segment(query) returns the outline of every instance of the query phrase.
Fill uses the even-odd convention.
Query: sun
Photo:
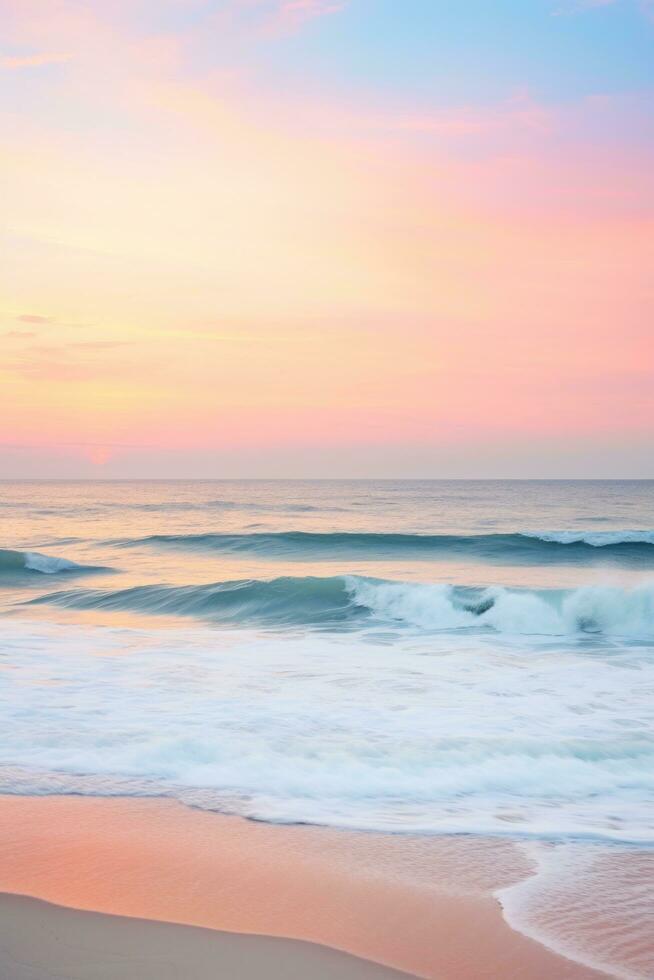
[[[110,459],[112,454],[109,449],[102,447],[93,447],[88,450],[87,456],[90,462],[95,466],[101,467],[107,464]]]

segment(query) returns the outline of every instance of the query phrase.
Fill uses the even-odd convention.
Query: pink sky
[[[643,92],[606,92],[545,101],[521,84],[493,103],[426,105],[406,92],[374,94],[370,87],[308,78],[305,91],[292,90],[272,67],[266,83],[241,52],[283,44],[297,46],[348,13],[337,2],[219,4],[213,16],[214,53],[206,60],[206,22],[143,27],[152,3],[1,2],[12,36],[0,60],[0,75],[11,96],[0,103],[2,125],[11,134],[2,149],[6,254],[0,310],[0,476],[652,476],[654,215],[652,143],[644,136],[651,105]]]

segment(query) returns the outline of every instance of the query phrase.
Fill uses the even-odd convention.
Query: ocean
[[[590,881],[605,905],[631,901],[635,929],[653,911],[629,862],[651,863],[654,834],[654,481],[274,481],[30,482],[0,482],[0,722],[0,791],[4,793],[168,796],[198,807],[260,820],[423,835],[464,834],[508,836],[530,849],[540,874],[502,900],[508,920],[527,933],[536,880],[549,889],[551,909],[575,905],[570,882]],[[647,967],[622,963],[614,976],[648,976]],[[618,962],[608,945],[602,962]],[[578,935],[558,945],[583,944]]]

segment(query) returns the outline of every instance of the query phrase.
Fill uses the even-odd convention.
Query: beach
[[[648,980],[654,974],[653,661],[654,542],[648,485],[618,481],[589,488],[571,480],[543,488],[536,482],[178,482],[0,484],[0,505],[8,528],[0,555],[0,893],[4,893],[1,969],[61,980],[115,980],[142,980],[165,956],[174,975],[258,977],[262,958],[283,975],[385,976],[389,970],[425,980],[544,980],[609,976],[621,980]],[[229,963],[243,948],[250,958],[241,975]]]
[[[529,873],[510,843],[479,840],[426,840],[302,827],[276,827],[189,809],[171,801],[74,798],[3,797],[0,801],[0,846],[4,855],[0,875],[0,946],[5,980],[96,980],[128,980],[158,976],[243,977],[390,978],[404,976],[450,980],[513,977],[537,980],[554,977],[578,980],[607,975],[574,963],[508,928],[492,889]]]
[[[0,115],[8,134],[2,154],[3,294],[0,303],[0,980],[654,980],[654,0],[0,0]]]
[[[308,976],[320,980],[399,980],[407,975],[317,945],[266,937],[241,936],[182,926],[76,911],[21,897],[0,895],[0,947],[2,980],[50,980],[64,977],[68,980],[168,980],[208,980],[215,977],[256,978],[263,976],[276,980],[302,980]]]

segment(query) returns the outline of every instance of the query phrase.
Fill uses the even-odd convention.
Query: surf
[[[189,617],[231,625],[336,629],[352,629],[375,626],[433,632],[459,630],[540,636],[616,636],[654,638],[654,582],[629,589],[611,586],[588,586],[576,589],[517,590],[498,587],[481,588],[384,580],[351,575],[325,577],[281,577],[270,580],[247,579],[186,586],[146,585],[116,590],[74,589],[45,594],[29,600],[29,604],[50,604],[83,610],[126,611],[151,615]]]
[[[189,804],[271,821],[305,822],[412,833],[486,833],[556,838],[571,837],[654,843],[651,802],[654,780],[651,697],[652,661],[649,649],[639,645],[511,642],[457,631],[429,636],[348,633],[268,632],[257,630],[170,629],[51,623],[10,618],[3,624],[16,669],[4,672],[0,703],[6,722],[0,753],[0,790],[16,793],[79,793],[95,795],[169,795]],[[629,727],[625,726],[624,703],[630,704]]]

